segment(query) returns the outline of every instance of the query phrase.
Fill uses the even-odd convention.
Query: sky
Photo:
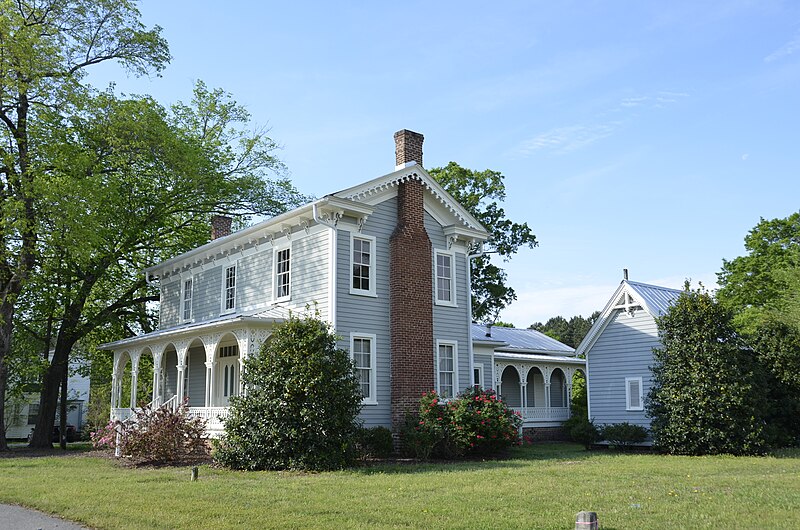
[[[784,218],[800,208],[800,1],[644,1],[400,2],[300,2],[143,0],[139,6],[144,24],[161,26],[173,58],[161,77],[131,78],[115,66],[97,66],[89,79],[98,88],[114,81],[117,92],[151,95],[165,105],[190,99],[195,80],[226,90],[251,113],[255,125],[270,127],[294,184],[301,192],[319,197],[394,171],[394,132],[406,128],[424,134],[424,167],[441,167],[452,161],[474,170],[493,169],[505,175],[507,217],[517,222],[527,222],[539,240],[539,248],[521,250],[503,266],[519,298],[500,317],[522,328],[560,314],[567,318],[602,309],[629,268],[630,280],[680,288],[687,278],[713,289],[723,261],[744,254],[743,238],[761,219]]]

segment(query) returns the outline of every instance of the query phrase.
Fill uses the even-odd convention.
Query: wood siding
[[[657,327],[654,318],[644,311],[640,310],[632,318],[618,311],[612,316],[611,320],[587,354],[587,363],[589,375],[589,400],[592,419],[598,425],[625,422],[649,427],[650,422],[644,411],[626,411],[626,401],[625,378],[642,377],[642,397],[646,397],[651,385],[650,367],[653,361],[652,348],[659,346]]]

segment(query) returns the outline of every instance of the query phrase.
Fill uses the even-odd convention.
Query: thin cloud
[[[586,125],[575,125],[557,128],[538,135],[523,142],[517,151],[520,155],[527,156],[539,150],[548,150],[560,154],[571,152],[584,147],[611,135],[617,127],[617,122],[608,124]]]
[[[637,107],[645,107],[662,108],[669,104],[675,103],[684,98],[689,97],[688,93],[668,91],[659,91],[652,95],[631,97],[623,99],[620,105],[620,109],[625,109]]]
[[[764,62],[773,62],[791,55],[800,50],[800,32],[795,34],[794,38],[764,58]]]

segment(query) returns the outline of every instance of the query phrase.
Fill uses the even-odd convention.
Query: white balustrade
[[[567,407],[527,407],[523,408],[513,408],[520,412],[524,421],[528,422],[545,421],[564,421],[569,419],[570,413]]]

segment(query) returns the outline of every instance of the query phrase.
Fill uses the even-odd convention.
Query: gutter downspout
[[[468,309],[467,316],[468,330],[470,338],[469,343],[469,362],[470,380],[473,387],[476,383],[474,380],[475,373],[474,366],[474,356],[472,336],[472,310],[471,305],[472,301],[471,282],[471,261],[475,258],[483,255],[483,243],[480,243],[476,254],[467,254],[466,274],[467,282],[467,303]],[[492,388],[494,385],[494,350],[492,350],[491,366]],[[481,380],[480,387],[483,388],[483,383]],[[466,250],[469,252],[469,248]]]
[[[338,233],[336,224],[322,219],[319,214],[318,205],[323,201],[317,201],[312,204],[312,212],[314,221],[331,229],[330,246],[329,281],[328,289],[329,293],[329,319],[332,327],[336,330],[337,288],[336,276],[337,272],[337,235]]]

